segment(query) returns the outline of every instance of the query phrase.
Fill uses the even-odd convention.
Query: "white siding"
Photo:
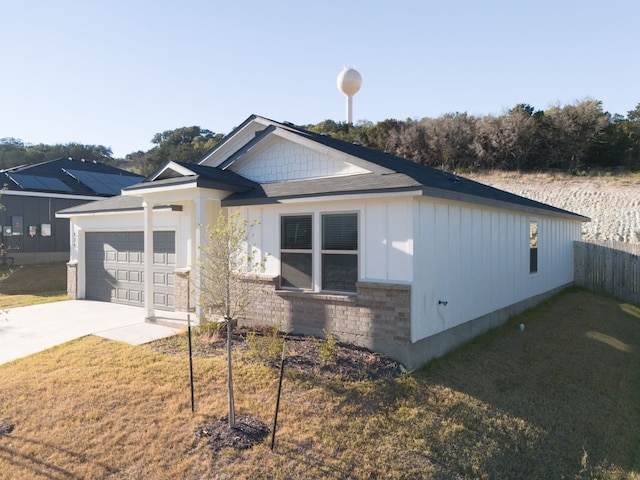
[[[312,202],[301,204],[284,204],[244,208],[243,210],[249,220],[258,219],[261,224],[254,229],[253,242],[260,252],[269,254],[265,274],[270,275],[280,275],[279,255],[280,251],[280,216],[292,214],[312,214],[314,219],[314,235],[316,248],[313,253],[318,253],[319,241],[319,221],[321,213],[336,212],[359,212],[359,280],[378,282],[401,283],[410,283],[413,278],[413,254],[414,242],[412,237],[413,225],[412,205],[414,201],[409,197],[396,199],[367,201]],[[316,255],[315,267],[319,269],[319,255]]]
[[[275,141],[268,147],[253,158],[246,160],[237,168],[232,168],[235,172],[254,181],[263,183],[287,181],[322,177],[351,175],[365,173],[369,173],[369,171],[339,159],[331,158],[329,154],[316,151],[286,140],[281,139]]]
[[[511,211],[474,207],[464,204],[424,199],[415,199],[416,235],[414,264],[415,278],[412,293],[412,341],[416,341],[571,282],[573,278],[572,241],[580,238],[581,224],[552,217],[532,216]],[[529,221],[537,221],[539,236],[538,259],[538,273],[529,274]]]
[[[412,274],[413,256],[412,212],[411,210],[412,202],[404,200],[400,202],[386,202],[387,212],[385,227],[385,236],[388,240],[385,246],[380,253],[386,255],[388,267],[386,276],[381,279],[387,281],[404,281],[409,282],[413,280]],[[366,215],[366,223],[374,223],[378,221],[378,217]],[[368,266],[377,261],[375,256],[369,258]]]
[[[366,205],[365,218],[370,219],[376,218],[380,221],[371,221],[361,222],[364,227],[362,230],[361,242],[363,253],[363,259],[372,259],[368,261],[361,261],[362,268],[361,273],[364,278],[373,279],[383,279],[388,277],[388,269],[389,265],[387,252],[388,244],[386,232],[388,228],[386,220],[388,216],[387,204],[384,202],[371,202]]]

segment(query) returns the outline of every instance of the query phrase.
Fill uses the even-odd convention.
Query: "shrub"
[[[280,330],[279,326],[267,327],[261,330],[253,330],[247,333],[245,339],[249,349],[249,353],[250,357],[266,362],[277,362],[280,358],[285,340],[286,334],[281,334]]]
[[[320,358],[320,362],[322,366],[324,366],[331,362],[335,357],[337,353],[336,348],[339,341],[337,337],[329,332],[324,328],[323,331],[325,338],[324,340],[318,340],[317,345]]]
[[[203,319],[200,323],[198,330],[199,334],[206,336],[209,340],[216,341],[222,338],[225,334],[227,326],[225,322],[220,322],[212,321],[207,319]]]

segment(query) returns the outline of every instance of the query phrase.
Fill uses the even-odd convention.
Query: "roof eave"
[[[447,200],[456,201],[489,207],[502,209],[513,210],[540,215],[549,216],[584,222],[590,222],[591,218],[576,214],[571,212],[532,206],[517,204],[479,196],[425,186],[422,190],[422,196],[431,197]]]
[[[139,214],[144,211],[144,207],[128,207],[130,208],[116,209],[99,209],[90,211],[65,213],[64,210],[55,213],[56,218],[62,218],[83,217],[101,215]],[[182,211],[182,205],[158,205],[153,207],[153,212]]]
[[[271,197],[267,196],[248,198],[226,198],[221,201],[222,207],[230,207],[262,205],[296,202],[305,202],[319,200],[325,201],[330,200],[338,200],[351,199],[356,196],[358,199],[376,197],[403,196],[416,196],[421,194],[421,190],[414,187],[405,187],[403,188],[373,189],[363,189],[355,191],[346,191],[318,192],[307,194],[273,196]]]

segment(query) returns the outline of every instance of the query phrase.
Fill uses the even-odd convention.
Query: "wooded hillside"
[[[519,104],[501,115],[474,116],[464,112],[449,113],[436,118],[409,119],[403,120],[389,119],[376,123],[362,120],[353,125],[328,119],[316,125],[303,125],[307,129],[395,154],[426,165],[451,171],[481,171],[486,170],[529,171],[560,170],[571,173],[581,170],[612,168],[627,170],[640,170],[640,104],[624,116],[603,111],[601,101],[585,100],[568,105],[551,107],[544,111],[527,104]],[[67,156],[99,161],[147,175],[167,160],[196,162],[222,139],[223,135],[193,125],[158,133],[150,140],[155,146],[146,152],[132,152],[123,159],[114,159],[110,148],[99,145],[85,145],[74,143],[59,145],[31,145],[14,138],[0,138],[0,170],[24,164],[31,164]]]

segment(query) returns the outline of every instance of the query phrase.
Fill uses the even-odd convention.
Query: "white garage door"
[[[88,232],[85,236],[86,254],[86,298],[96,300],[140,306],[144,306],[144,243],[143,232]],[[175,235],[176,233],[169,231],[154,232],[153,296],[154,308],[162,310],[174,310]]]

